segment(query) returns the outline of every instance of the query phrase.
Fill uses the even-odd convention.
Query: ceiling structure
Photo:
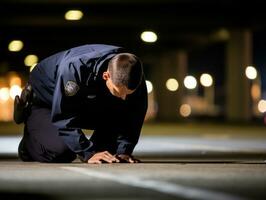
[[[171,48],[177,48],[190,49],[219,40],[219,35],[231,29],[248,28],[256,32],[264,31],[266,27],[266,18],[264,8],[262,1],[258,1],[206,0],[75,0],[1,0],[0,7],[0,68],[2,73],[8,69],[3,69],[3,65],[8,65],[12,69],[19,70],[23,65],[23,59],[28,54],[37,54],[41,59],[51,54],[64,49],[87,43],[106,43],[123,46],[132,49],[141,54],[148,52],[156,52]],[[143,30],[150,30],[155,31],[158,35],[158,42],[151,44],[147,44],[141,41],[140,35]],[[79,9],[84,13],[84,17],[79,21],[65,21],[64,16],[65,12],[71,9]],[[14,39],[21,39],[24,43],[23,51],[14,53],[8,51],[7,47],[9,42]]]

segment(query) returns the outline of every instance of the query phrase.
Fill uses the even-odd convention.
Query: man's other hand
[[[132,155],[120,154],[121,155],[116,155],[116,158],[119,159],[120,163],[140,163],[141,161],[133,157]]]
[[[107,151],[103,151],[105,152],[99,152],[93,155],[88,161],[89,164],[100,164],[104,162],[105,163],[115,163],[119,162],[119,159],[118,159]]]

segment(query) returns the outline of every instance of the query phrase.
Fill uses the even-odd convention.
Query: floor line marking
[[[163,193],[174,196],[179,197],[187,198],[188,199],[211,200],[215,199],[216,200],[245,200],[237,196],[232,195],[220,192],[213,191],[185,186],[180,185],[171,183],[164,181],[155,180],[151,180],[144,178],[126,175],[122,175],[118,176],[114,174],[92,170],[87,168],[73,167],[61,167],[62,169],[70,171],[89,176],[97,178],[116,182],[118,183],[136,187],[148,189]]]

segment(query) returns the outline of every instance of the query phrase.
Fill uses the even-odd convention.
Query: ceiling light
[[[35,55],[31,54],[31,55],[26,56],[24,60],[24,63],[25,65],[30,67],[38,62],[38,57]]]
[[[151,31],[146,31],[141,34],[141,39],[145,42],[151,43],[156,42],[158,37],[157,37],[156,33],[155,33]]]
[[[8,46],[9,51],[16,52],[20,51],[23,47],[23,42],[20,40],[14,40],[10,42]]]
[[[66,12],[65,15],[65,19],[68,20],[80,20],[83,16],[83,12],[79,10],[70,10]]]

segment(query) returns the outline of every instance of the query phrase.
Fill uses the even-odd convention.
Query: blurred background
[[[65,0],[1,0],[0,7],[0,119],[2,126],[7,122],[12,122],[13,108],[13,100],[15,95],[19,94],[27,81],[30,72],[39,61],[59,51],[84,44],[95,43],[102,43],[121,46],[138,55],[143,61],[149,95],[149,106],[145,122],[177,122],[181,123],[192,122],[202,122],[254,124],[261,126],[266,124],[264,116],[266,109],[266,37],[266,17],[262,1],[200,0]]]
[[[82,200],[90,198],[95,199],[138,199],[229,199],[234,200],[257,199],[266,200],[266,175],[265,171],[266,155],[266,30],[266,15],[264,1],[259,0],[77,0],[0,0],[0,199],[47,199]],[[139,56],[143,62],[149,96],[148,109],[140,140],[134,151],[134,156],[142,160],[145,164],[131,165],[103,165],[95,167],[87,167],[83,164],[52,165],[35,163],[22,163],[18,161],[17,149],[23,133],[23,124],[17,125],[13,122],[13,109],[14,97],[19,94],[27,82],[30,72],[38,62],[54,53],[81,45],[95,43],[107,44],[125,47],[129,51]],[[88,137],[92,133],[84,130]]]

